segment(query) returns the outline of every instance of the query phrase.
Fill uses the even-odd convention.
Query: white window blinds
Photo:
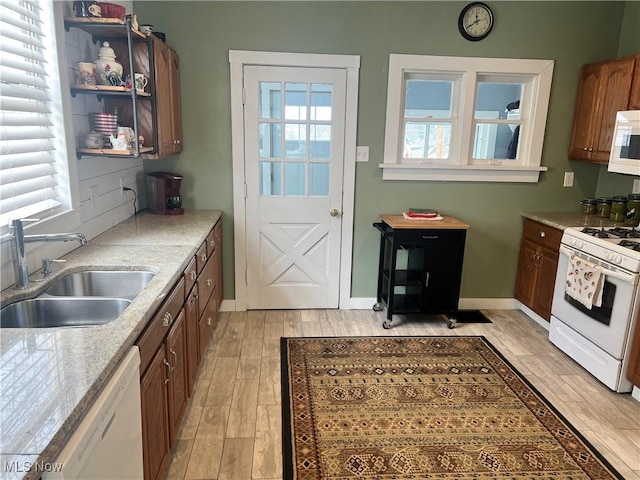
[[[60,188],[58,160],[60,156],[57,151],[64,145],[62,135],[55,130],[61,128],[60,115],[59,88],[52,62],[57,62],[53,34],[51,8],[51,0],[0,0],[0,213],[0,227],[6,225],[11,219],[37,216],[41,219],[58,212],[65,201],[66,189]]]

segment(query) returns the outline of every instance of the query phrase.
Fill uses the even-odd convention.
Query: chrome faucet
[[[24,289],[28,287],[29,283],[27,262],[25,244],[32,242],[77,241],[83,245],[87,243],[86,237],[80,233],[37,234],[31,235],[24,235],[23,222],[30,221],[36,221],[38,220],[27,219],[23,220],[17,219],[11,221],[10,227],[11,237],[11,247],[12,257],[15,279],[15,288],[20,289]]]

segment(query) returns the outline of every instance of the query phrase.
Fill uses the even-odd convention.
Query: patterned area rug
[[[601,456],[502,356],[484,337],[356,337],[334,338],[282,338],[282,361],[284,480],[297,480],[392,480],[427,478],[464,480],[497,479],[623,479]]]

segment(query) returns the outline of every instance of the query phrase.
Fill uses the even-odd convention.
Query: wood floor
[[[640,404],[629,395],[613,393],[550,343],[545,330],[518,310],[483,310],[493,323],[458,324],[455,329],[448,329],[442,317],[394,317],[394,326],[388,330],[381,328],[385,313],[362,310],[309,310],[305,311],[271,311],[227,312],[220,314],[219,322],[201,367],[195,389],[165,475],[166,479],[249,480],[256,479],[273,480],[282,478],[279,337],[325,336],[446,335],[484,335],[613,465],[627,479],[640,480]]]

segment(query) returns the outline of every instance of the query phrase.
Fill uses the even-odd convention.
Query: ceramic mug
[[[135,80],[135,86],[137,91],[143,92],[148,83],[148,80],[144,74],[140,73],[136,73],[134,74]]]
[[[78,83],[81,85],[96,85],[96,67],[95,63],[87,62],[78,62],[77,66],[78,74]]]

